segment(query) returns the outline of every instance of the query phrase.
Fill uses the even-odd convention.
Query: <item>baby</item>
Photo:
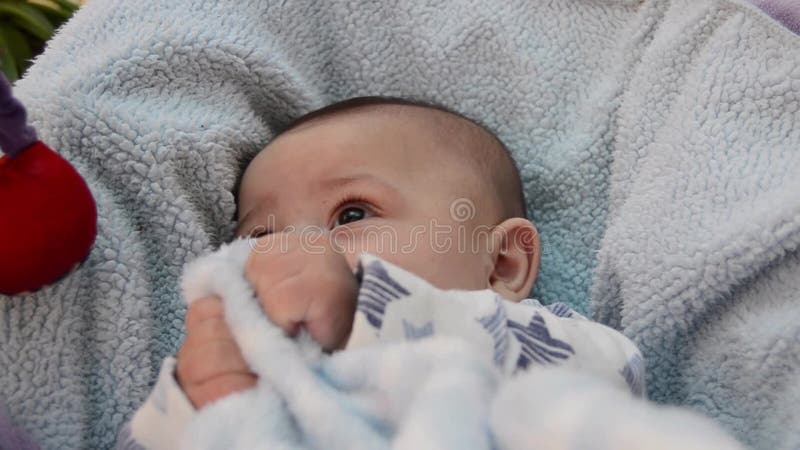
[[[302,330],[328,352],[363,344],[379,333],[382,340],[409,338],[381,328],[380,321],[364,319],[359,272],[359,256],[366,252],[425,280],[433,289],[492,292],[500,307],[534,309],[546,327],[516,330],[521,349],[527,339],[555,338],[576,355],[573,359],[594,358],[575,365],[581,368],[604,367],[600,372],[622,379],[623,366],[640,357],[633,344],[617,332],[587,320],[562,305],[548,308],[526,299],[535,282],[540,264],[540,241],[535,227],[528,219],[519,173],[506,147],[482,125],[444,108],[395,98],[365,97],[343,101],[308,114],[295,121],[251,161],[244,174],[238,193],[238,235],[252,238],[252,249],[243,274],[252,285],[268,318],[292,337]],[[212,297],[193,302],[186,315],[186,338],[175,359],[165,361],[159,383],[172,383],[170,396],[186,398],[186,410],[197,410],[232,393],[255,386],[258,377],[251,373],[224,319],[221,299]],[[133,439],[139,442],[158,442],[143,435],[160,431],[133,426]],[[532,360],[519,357],[510,361],[510,371],[526,367]],[[160,423],[142,419],[145,404],[133,422]],[[580,345],[596,346],[589,352],[574,352]],[[544,354],[543,360],[554,360],[553,354]],[[641,385],[632,388],[641,396]]]
[[[288,242],[288,251],[254,252],[245,271],[271,320],[292,335],[302,326],[324,349],[333,350],[344,347],[352,326],[358,285],[353,274],[359,253],[368,252],[417,274],[439,288],[468,290],[491,289],[510,301],[524,300],[532,288],[539,266],[539,239],[533,224],[525,218],[525,208],[518,171],[504,146],[487,130],[453,113],[403,102],[374,99],[355,99],[321,109],[298,120],[256,156],[244,173],[239,192],[239,235],[259,237],[259,246],[268,247],[268,240],[283,239]],[[209,299],[191,307],[187,314],[187,338],[177,357],[177,378],[188,397],[197,408],[233,391],[255,385],[225,323],[219,299]],[[460,230],[471,242],[442,249],[435,243],[434,226],[441,230]],[[324,253],[303,250],[300,234],[328,230]],[[452,207],[461,198],[466,206],[474,205],[474,217],[459,222]],[[476,228],[491,225],[493,233],[476,233]],[[454,239],[442,232],[439,240]],[[334,241],[342,252],[332,251]]]

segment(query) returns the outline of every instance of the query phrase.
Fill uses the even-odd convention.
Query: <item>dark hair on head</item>
[[[385,96],[360,96],[346,99],[309,112],[293,120],[274,137],[276,138],[282,134],[291,131],[315,120],[366,107],[395,106],[406,106],[415,107],[438,111],[462,119],[475,127],[492,141],[491,149],[487,149],[488,154],[473,155],[479,158],[478,163],[482,166],[489,166],[491,182],[495,185],[504,207],[503,219],[511,217],[527,217],[527,208],[519,170],[516,163],[507,147],[488,126],[477,120],[442,105],[428,101],[408,98]]]

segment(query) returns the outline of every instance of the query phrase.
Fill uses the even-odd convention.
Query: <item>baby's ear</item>
[[[509,300],[520,301],[528,297],[538,274],[540,259],[540,251],[541,245],[539,236],[535,227],[529,220],[522,218],[511,218],[497,225],[492,232],[491,249],[494,265],[489,281],[492,290]]]

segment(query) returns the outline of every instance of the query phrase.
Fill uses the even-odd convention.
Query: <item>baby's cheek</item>
[[[436,266],[427,268],[432,275],[429,281],[437,287],[443,289],[477,290],[486,288],[488,284],[486,277],[481,268],[481,260],[478,256],[464,253],[448,253],[439,256],[436,261],[431,262]]]
[[[398,264],[425,279],[438,288],[470,290],[483,289],[487,285],[484,274],[484,264],[490,259],[485,257],[484,245],[473,245],[470,235],[465,228],[461,230],[457,224],[453,226],[427,229],[425,234],[410,234],[414,238],[403,246],[413,251],[401,251],[398,256]]]
[[[358,253],[343,253],[344,256],[351,271],[354,273],[356,272],[356,268],[359,255]]]
[[[438,252],[422,246],[417,248],[413,252],[383,255],[384,259],[424,279],[437,288],[444,289],[476,290],[487,288],[487,281],[481,269],[480,258],[476,255],[472,255],[455,252]]]
[[[340,230],[335,230],[331,235],[331,242],[335,250],[344,255],[351,270],[355,270],[358,258],[362,253],[368,253],[390,261],[391,256],[400,253],[400,246],[398,240],[398,233],[394,230],[388,227],[367,227],[351,229],[344,227]]]
[[[360,254],[368,252],[415,274],[439,288],[452,289],[484,289],[487,285],[483,268],[483,258],[481,252],[459,241],[459,234],[454,231],[431,230],[430,227],[416,226],[404,226],[376,225],[357,228],[336,230],[330,235],[335,248],[344,254],[350,268],[354,271]]]

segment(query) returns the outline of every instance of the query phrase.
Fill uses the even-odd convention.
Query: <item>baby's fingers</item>
[[[183,345],[178,352],[176,372],[181,385],[202,383],[221,374],[228,373],[249,373],[249,368],[244,360],[240,350],[223,319],[210,319],[196,324],[187,335]]]
[[[215,296],[211,296],[193,302],[188,308],[185,320],[188,333],[193,327],[206,320],[213,319],[222,319],[224,316],[224,309],[221,298]]]
[[[257,376],[251,373],[231,332],[224,318],[224,310],[222,302],[218,297],[209,297],[192,302],[187,312],[186,319],[187,335],[177,355],[176,376],[178,382],[194,406],[199,409],[211,402],[235,392],[255,386]]]
[[[184,389],[185,393],[197,410],[212,402],[236,392],[252,388],[256,386],[257,378],[254,374],[249,374],[234,373],[232,374],[225,374],[208,380],[202,383],[193,385]]]

